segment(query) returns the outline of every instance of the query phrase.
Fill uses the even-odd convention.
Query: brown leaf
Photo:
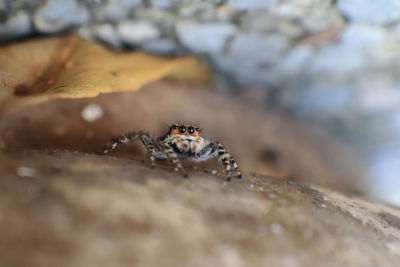
[[[9,45],[0,49],[0,113],[22,105],[39,103],[52,98],[72,98],[93,97],[103,93],[133,90],[138,90],[144,85],[161,78],[167,77],[199,83],[208,83],[210,79],[209,73],[196,57],[192,56],[180,57],[167,57],[155,56],[142,52],[118,52],[109,50],[101,45],[81,40],[75,36],[46,38]]]

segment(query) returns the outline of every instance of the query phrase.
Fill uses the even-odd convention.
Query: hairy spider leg
[[[150,139],[146,146],[147,150],[147,154],[150,160],[151,166],[151,168],[155,168],[155,152],[153,140]],[[142,142],[144,143],[143,140]]]
[[[103,154],[106,154],[113,150],[118,146],[122,144],[132,142],[137,140],[139,138],[145,147],[146,145],[147,153],[151,163],[151,167],[154,168],[155,166],[155,156],[154,143],[152,139],[148,133],[140,132],[130,132],[119,136],[113,137],[111,140],[111,144],[107,147],[104,149]]]
[[[217,143],[218,151],[218,159],[225,167],[225,169],[227,172],[228,177],[227,177],[226,181],[231,181],[232,177],[232,173],[231,158],[229,154],[221,143]]]
[[[165,144],[160,144],[160,150],[163,154],[167,155],[168,160],[172,163],[174,167],[174,171],[179,172],[181,172],[185,178],[189,176],[188,175],[183,169],[183,166],[181,162],[177,156],[174,151],[169,145]]]
[[[217,148],[217,144],[214,142],[212,142],[206,146],[199,152],[195,154],[192,158],[193,160],[198,161],[202,161],[207,159],[213,155],[216,152]]]
[[[233,167],[235,171],[235,174],[238,179],[241,179],[242,177],[241,171],[240,170],[237,164],[235,159],[230,155],[230,162]]]

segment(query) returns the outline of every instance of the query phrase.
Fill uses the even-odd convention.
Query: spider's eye
[[[195,128],[196,132],[200,132],[200,131],[199,127],[197,127]]]
[[[193,134],[195,130],[192,126],[189,126],[188,128],[188,132],[189,134]]]
[[[172,124],[171,129],[177,129],[179,127],[177,125],[173,125]]]
[[[179,127],[179,132],[184,133],[185,133],[186,129],[186,127],[182,125]]]

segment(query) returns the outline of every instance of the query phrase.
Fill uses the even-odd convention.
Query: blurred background
[[[3,115],[0,121],[0,145],[6,149],[29,148],[73,149],[86,152],[97,152],[110,136],[133,130],[147,130],[157,135],[163,133],[167,124],[176,121],[193,121],[203,127],[205,135],[221,140],[229,146],[242,164],[245,172],[266,174],[324,185],[347,192],[355,192],[396,206],[400,206],[400,104],[400,3],[395,0],[299,0],[295,1],[275,0],[216,0],[208,1],[184,0],[0,0],[0,39],[5,47],[11,46],[12,42],[42,36],[75,33],[86,40],[98,42],[115,51],[145,51],[152,54],[166,56],[182,56],[195,53],[209,69],[212,77],[211,85],[195,85],[164,80],[149,84],[138,92],[123,92],[76,100],[58,100]],[[85,117],[85,109],[100,115],[93,119]],[[15,95],[24,95],[24,87],[17,87]],[[97,65],[108,65],[107,61],[98,60]],[[7,81],[2,74],[4,88]]]

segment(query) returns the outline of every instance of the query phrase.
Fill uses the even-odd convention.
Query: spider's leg
[[[217,149],[217,144],[214,142],[212,142],[205,147],[199,152],[198,153],[193,155],[192,159],[196,161],[202,161],[207,159],[213,156]]]
[[[167,157],[170,163],[172,163],[174,167],[174,171],[179,172],[181,172],[185,178],[188,177],[188,174],[184,171],[183,166],[181,162],[173,150],[169,145],[164,144],[161,146],[161,150],[163,154],[167,155]]]
[[[151,166],[151,168],[155,168],[155,153],[154,144],[152,140],[151,139],[145,140],[145,138],[141,136],[143,144],[145,145],[147,149],[147,153],[150,160]]]
[[[217,143],[218,159],[225,167],[225,169],[227,172],[227,177],[226,181],[231,181],[232,177],[232,173],[231,158],[230,154],[229,154],[221,143]]]
[[[243,178],[242,177],[241,171],[240,170],[235,159],[230,155],[230,162],[233,167],[235,171],[235,176],[239,179]]]
[[[128,143],[136,140],[140,137],[142,137],[142,143],[143,141],[143,137],[145,136],[150,139],[151,139],[149,135],[147,133],[139,132],[130,132],[119,136],[113,137],[110,141],[110,145],[104,148],[103,153],[101,154],[106,154],[115,149],[116,149],[116,147],[124,143]]]

